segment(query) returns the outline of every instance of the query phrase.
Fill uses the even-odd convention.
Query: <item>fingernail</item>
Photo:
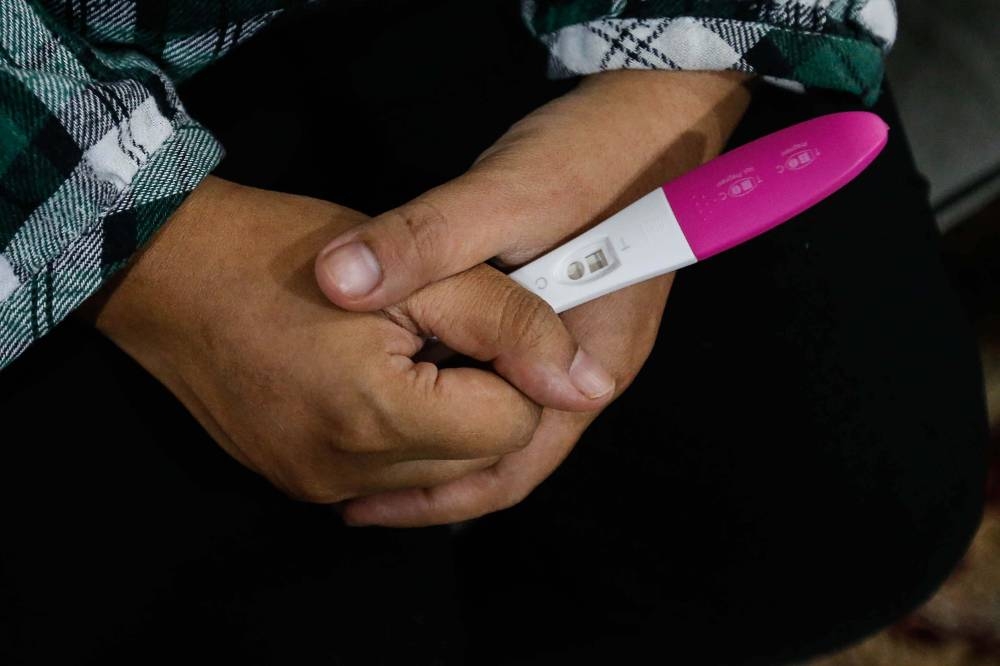
[[[362,297],[370,293],[377,285],[381,279],[381,269],[378,261],[374,254],[364,242],[353,242],[336,249],[323,258],[323,268],[337,289],[343,294],[352,298]]]
[[[582,349],[579,349],[569,370],[569,375],[576,388],[588,398],[593,399],[602,397],[614,389],[614,380],[600,364]]]

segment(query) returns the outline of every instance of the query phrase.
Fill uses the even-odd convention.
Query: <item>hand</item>
[[[520,266],[603,219],[663,183],[719,153],[750,101],[741,76],[727,73],[611,72],[588,78],[572,93],[545,106],[515,125],[462,176],[334,239],[316,259],[317,280],[327,297],[342,308],[359,311],[383,307],[430,283],[494,257],[507,266]],[[342,508],[350,523],[407,526],[465,520],[518,503],[562,462],[596,414],[576,415],[548,409],[530,446],[504,458],[496,465],[449,484],[404,490],[352,501]],[[618,396],[635,377],[652,348],[672,279],[668,275],[592,302],[563,315],[570,332],[615,376]]]
[[[521,502],[565,460],[583,433],[600,412],[576,413],[544,408],[538,428],[526,448],[504,456],[494,464],[449,483],[382,493],[348,502],[339,508],[347,524],[410,527],[459,522],[511,507]],[[594,351],[594,355],[616,380],[615,399],[626,389],[638,373],[652,349],[673,277],[669,275],[617,292],[562,314],[567,326],[581,344]]]
[[[423,289],[386,311],[358,314],[329,307],[311,274],[314,257],[328,238],[366,220],[363,215],[326,202],[248,188],[210,177],[193,193],[122,277],[90,305],[98,327],[166,385],[229,454],[295,498],[328,504],[392,489],[439,485],[494,464],[501,456],[524,448],[539,422],[541,403],[567,410],[596,410],[609,401],[614,384],[593,360],[582,354],[558,317],[496,270],[481,266]],[[498,373],[468,368],[443,369],[411,360],[428,335],[436,335],[455,350],[493,364]]]

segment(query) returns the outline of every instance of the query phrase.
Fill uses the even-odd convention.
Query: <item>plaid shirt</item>
[[[222,158],[222,148],[209,132],[186,114],[174,86],[253,36],[282,11],[296,11],[311,0],[0,0],[0,369],[70,313],[124,265]],[[873,103],[879,92],[885,55],[895,38],[896,16],[893,0],[522,0],[525,23],[550,51],[550,75],[572,76],[619,68],[741,70],[787,86],[843,89]]]

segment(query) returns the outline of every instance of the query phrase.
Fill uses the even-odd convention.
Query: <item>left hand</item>
[[[524,264],[605,218],[666,181],[717,155],[750,101],[741,75],[716,73],[616,71],[588,77],[575,91],[546,105],[516,124],[462,176],[339,236],[317,257],[317,282],[330,300],[346,310],[367,311],[389,307],[426,285],[495,258],[509,267]],[[341,507],[346,522],[357,525],[416,526],[463,521],[511,506],[523,499],[563,461],[597,412],[572,414],[547,408],[529,446],[486,469],[437,487],[394,491],[352,500]],[[562,315],[575,339],[616,379],[616,397],[631,383],[651,351],[673,277],[665,276],[606,296]]]

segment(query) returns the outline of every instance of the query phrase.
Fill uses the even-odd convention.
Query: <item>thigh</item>
[[[679,275],[657,347],[635,385],[592,426],[566,464],[521,507],[475,524],[463,533],[459,554],[465,620],[477,664],[525,654],[586,644],[587,655],[624,653],[655,638],[670,658],[725,663],[772,662],[840,644],[893,619],[928,593],[960,555],[979,513],[984,418],[975,349],[941,271],[924,191],[897,123],[887,155],[850,189],[782,229]],[[290,503],[222,455],[164,390],[91,331],[64,329],[2,376],[4,422],[26,424],[6,469],[5,595],[21,618],[14,631],[24,654],[80,655],[72,641],[100,653],[171,644],[169,636],[214,636],[221,655],[243,650],[251,662],[394,648],[400,654],[448,654],[457,632],[450,553],[439,530],[343,532],[327,510]],[[457,174],[514,120],[572,84],[544,81],[544,55],[519,26],[515,3],[394,2],[370,6],[351,22],[333,12],[276,28],[184,88],[189,108],[222,137],[230,154],[218,174],[250,184],[323,197],[375,214]],[[838,96],[797,96],[767,90],[756,100],[736,142],[810,116],[851,106]],[[896,119],[888,99],[878,111]],[[52,627],[67,640],[46,641]]]
[[[100,335],[83,325],[67,322],[0,374],[0,419],[4,423],[0,560],[0,656],[17,663],[104,663],[139,659],[144,663],[173,663],[195,649],[207,656],[253,663],[454,663],[463,649],[448,528],[402,531],[345,529],[332,509],[292,502],[226,456],[164,388]],[[450,177],[535,102],[525,96],[495,96],[491,112],[476,120],[474,107],[449,101],[481,64],[455,58],[463,49],[475,50],[477,35],[467,32],[433,43],[425,39],[457,10],[452,2],[339,3],[316,12],[294,14],[182,87],[181,95],[190,111],[219,136],[229,153],[216,175],[257,186],[325,198],[375,213]],[[518,25],[515,5],[471,9],[474,23],[500,16],[506,25]],[[494,34],[487,48],[493,66],[524,57]],[[536,90],[550,86],[538,71]],[[453,128],[458,140],[441,140]]]
[[[607,649],[609,657],[648,646],[642,635],[686,663],[769,663],[842,645],[894,619],[926,596],[955,563],[977,523],[984,470],[985,413],[975,345],[941,269],[925,184],[914,168],[890,97],[875,109],[894,125],[890,145],[878,163],[846,191],[769,235],[679,274],[655,351],[634,386],[593,425],[565,465],[522,506],[474,524],[462,533],[459,550],[464,609],[476,664],[585,644],[578,660]],[[375,215],[457,174],[521,115],[573,85],[544,80],[545,54],[520,26],[514,2],[465,3],[441,1],[370,6],[346,25],[333,13],[313,24],[282,27],[243,52],[241,66],[226,65],[194,82],[193,109],[224,137],[231,153],[220,173],[243,182],[328,198]],[[838,95],[797,95],[763,87],[732,142],[738,143],[822,113],[857,108],[854,101]],[[287,61],[313,63],[267,81],[264,95],[253,73],[267,70],[279,48]],[[322,49],[306,37],[310,32],[331,35]]]
[[[228,457],[166,390],[115,347],[88,328],[68,322],[40,342],[0,375],[0,419],[3,423],[4,462],[0,469],[0,662],[23,664],[179,663],[197,654],[222,663],[281,664],[319,663],[444,663],[461,652],[449,534],[443,529],[396,532],[385,530],[348,531],[331,508],[291,501]]]
[[[224,454],[170,393],[110,343],[85,325],[67,322],[0,374],[0,418],[5,461],[0,468],[0,618],[0,662],[21,664],[176,663],[195,653],[226,663],[454,663],[463,649],[448,528],[404,531],[346,529],[332,508],[292,502]],[[339,86],[344,108],[369,82],[337,71],[339,51],[330,48],[329,31],[338,28],[346,37],[356,31],[346,17],[312,13],[255,40],[181,90],[191,111],[219,134],[230,153],[218,173],[254,185],[315,194],[363,208],[378,190],[339,199],[334,193],[314,191],[334,184],[349,192],[352,174],[382,165],[373,158],[334,160],[337,156],[369,155],[344,113],[339,126],[325,105]],[[401,181],[407,164],[389,158],[371,180]],[[309,71],[287,65],[296,45],[310,45]],[[387,2],[376,7],[372,22],[399,6],[398,20],[406,20],[407,3]],[[332,148],[326,129],[344,142]],[[317,151],[329,148],[329,160],[317,160]]]
[[[632,388],[597,420],[559,471],[519,508],[481,521],[463,534],[460,550],[469,616],[476,618],[473,645],[496,655],[495,634],[517,637],[498,661],[549,651],[543,660],[611,656],[652,649],[683,663],[779,663],[842,646],[895,620],[929,595],[962,555],[978,521],[984,488],[986,427],[979,363],[973,337],[942,270],[925,183],[915,170],[891,97],[887,94],[876,109],[893,127],[889,147],[872,168],[847,189],[776,231],[678,274],[654,353]],[[819,114],[855,108],[853,101],[834,95],[799,95],[762,88],[735,137],[735,144]]]

